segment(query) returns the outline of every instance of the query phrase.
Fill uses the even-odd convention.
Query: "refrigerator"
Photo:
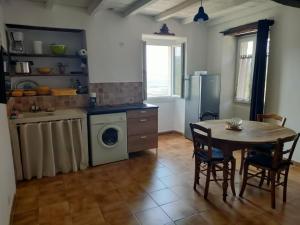
[[[190,75],[189,77],[185,79],[185,137],[192,140],[192,136],[190,127],[190,123],[199,122],[202,115],[207,112],[211,112],[217,114],[219,114],[221,84],[219,75],[212,75],[204,73],[199,72],[194,75]]]

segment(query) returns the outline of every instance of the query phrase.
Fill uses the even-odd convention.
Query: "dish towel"
[[[87,152],[87,148],[83,145],[82,122],[79,118],[72,120],[63,120],[47,122],[34,123],[24,124],[20,125],[20,144],[24,179],[30,179],[34,177],[41,178],[44,176],[55,176],[58,172],[67,173],[73,171],[73,172],[87,168],[88,164]]]

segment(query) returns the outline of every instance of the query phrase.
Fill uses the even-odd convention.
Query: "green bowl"
[[[64,55],[66,52],[66,46],[64,45],[51,45],[49,46],[52,53],[52,54],[57,55]]]

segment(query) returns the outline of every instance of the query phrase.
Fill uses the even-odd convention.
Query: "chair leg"
[[[281,174],[280,170],[277,174],[277,183],[279,183],[281,178]]]
[[[262,187],[263,185],[266,174],[266,170],[262,170],[261,181],[260,179],[259,187]]]
[[[207,199],[209,189],[210,177],[212,165],[209,163],[207,166],[207,171],[206,182],[205,186],[204,199]]]
[[[217,178],[216,167],[214,164],[212,167],[212,174],[215,181],[216,182],[217,182]]]
[[[196,190],[196,186],[199,182],[199,178],[200,176],[199,177],[200,170],[199,172],[200,168],[200,163],[198,159],[197,158],[196,156],[195,159],[195,168],[194,183],[194,190]]]
[[[288,179],[289,169],[288,167],[285,171],[284,183],[283,194],[283,202],[286,202],[287,196],[287,187]]]
[[[247,163],[245,163],[244,168],[243,182],[242,185],[241,190],[239,194],[240,197],[243,197],[244,192],[246,187],[248,178],[248,174],[249,164]]]
[[[275,209],[276,208],[276,204],[275,200],[276,202],[275,196],[276,198],[275,193],[276,177],[276,173],[275,171],[271,171],[270,173],[271,183],[271,205],[272,209]]]
[[[236,196],[235,185],[235,177],[236,163],[236,159],[232,159],[231,162],[231,179],[230,177],[231,183],[231,189],[234,196]]]
[[[267,185],[269,186],[270,185],[271,177],[270,171],[268,171],[267,178]]]
[[[246,152],[245,149],[242,149],[241,152],[241,161],[239,174],[242,175],[244,166],[245,156]]]

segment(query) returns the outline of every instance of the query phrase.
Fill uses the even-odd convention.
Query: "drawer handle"
[[[148,137],[146,136],[141,136],[140,139],[146,139]]]
[[[142,114],[144,114],[148,112],[144,110],[139,112]]]
[[[140,122],[147,122],[149,120],[145,119],[140,119]]]

